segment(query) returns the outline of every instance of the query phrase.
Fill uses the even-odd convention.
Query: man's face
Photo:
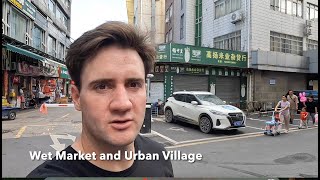
[[[81,89],[80,93],[73,85],[73,95],[76,109],[82,112],[83,133],[93,137],[95,140],[115,146],[126,146],[134,141],[141,128],[144,119],[146,104],[145,70],[142,60],[136,51],[131,49],[122,49],[115,46],[101,49],[93,59],[92,59],[84,66],[81,77]]]

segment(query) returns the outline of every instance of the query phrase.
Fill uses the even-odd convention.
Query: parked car
[[[201,131],[205,133],[209,133],[213,129],[233,129],[242,128],[246,126],[246,117],[243,111],[236,107],[231,105],[227,105],[218,97],[209,92],[195,91],[182,91],[173,93],[173,96],[168,98],[165,104],[165,120],[170,123],[178,120],[197,125],[199,126]]]
[[[300,114],[300,112],[303,106],[304,106],[302,102],[300,100],[299,93],[301,93],[305,92],[305,97],[307,97],[307,98],[311,96],[312,95],[314,99],[314,101],[318,104],[318,108],[319,110],[318,97],[318,91],[312,90],[294,90],[293,92],[298,98],[299,99],[298,108],[297,114]]]

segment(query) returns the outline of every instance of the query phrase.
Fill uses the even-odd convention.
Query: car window
[[[182,94],[176,94],[172,96],[174,97],[174,99],[178,101],[184,101],[184,95]]]
[[[190,101],[197,101],[197,100],[194,96],[194,95],[187,94],[185,100],[185,102],[190,103],[192,102]]]

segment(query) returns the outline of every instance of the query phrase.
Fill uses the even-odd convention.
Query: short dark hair
[[[80,37],[71,44],[66,57],[66,64],[69,73],[72,79],[80,92],[81,86],[81,76],[84,66],[104,47],[115,45],[121,48],[129,48],[137,51],[143,62],[146,75],[152,71],[154,65],[156,54],[155,48],[148,40],[148,36],[138,29],[131,25],[127,24],[123,22],[115,21],[109,21],[91,30],[87,31]]]

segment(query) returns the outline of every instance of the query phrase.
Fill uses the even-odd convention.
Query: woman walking
[[[279,131],[281,131],[282,126],[283,122],[285,125],[285,129],[284,133],[288,133],[289,131],[289,127],[290,113],[289,109],[290,107],[290,103],[288,101],[286,96],[284,94],[282,97],[282,100],[278,102],[278,103],[275,108],[275,112],[279,112],[280,118],[281,123],[280,124],[278,128]],[[280,110],[277,109],[280,108]]]

